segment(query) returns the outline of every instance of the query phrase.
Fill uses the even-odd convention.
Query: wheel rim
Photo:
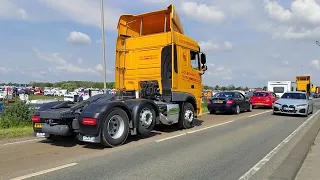
[[[145,127],[149,127],[151,124],[153,120],[153,116],[152,111],[148,108],[144,108],[140,113],[139,120],[140,118],[140,124]]]
[[[250,104],[249,109],[251,112],[252,110],[252,104]]]
[[[111,117],[108,122],[108,128],[107,126],[108,132],[108,134],[114,139],[118,139],[124,132],[124,121],[122,117],[118,115],[115,115]]]
[[[191,123],[193,120],[194,116],[193,115],[193,111],[192,111],[189,109],[188,108],[185,112],[184,117],[187,122]]]
[[[240,109],[238,105],[236,108],[237,115],[238,114],[240,113]]]

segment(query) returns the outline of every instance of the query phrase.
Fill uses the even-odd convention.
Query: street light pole
[[[104,9],[103,0],[101,0],[101,32],[102,42],[101,40],[102,46],[102,64],[103,68],[104,84],[104,93],[106,93],[106,82],[107,84],[106,79],[106,67],[105,50],[105,42],[104,25]]]

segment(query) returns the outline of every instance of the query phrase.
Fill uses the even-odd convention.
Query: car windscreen
[[[276,93],[284,93],[284,87],[273,87],[273,92]]]
[[[254,91],[253,96],[262,97],[267,97],[268,95],[268,93],[266,92],[255,92]]]
[[[234,97],[235,93],[233,92],[218,92],[220,93],[216,93],[213,97],[215,98],[216,97],[222,97],[226,98],[230,97]]]
[[[283,99],[307,99],[306,95],[302,93],[285,93],[280,97]]]

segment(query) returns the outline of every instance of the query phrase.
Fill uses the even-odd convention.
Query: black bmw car
[[[220,112],[226,112],[234,114],[240,114],[240,112],[248,111],[248,112],[252,111],[252,105],[249,98],[245,96],[241,93],[236,91],[222,91],[224,92],[219,92],[214,95],[213,97],[208,100],[208,104],[207,107],[210,114],[213,114],[219,111]]]

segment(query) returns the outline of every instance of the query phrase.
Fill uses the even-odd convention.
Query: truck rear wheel
[[[156,123],[156,114],[154,108],[149,104],[147,104],[140,107],[139,106],[138,115],[139,122],[138,131],[140,135],[146,136],[150,135],[151,131],[153,130]]]
[[[107,147],[113,147],[121,145],[125,142],[128,136],[129,132],[129,119],[126,113],[123,109],[119,108],[113,108],[107,115],[104,122],[102,126],[101,137],[101,144]]]
[[[195,115],[195,111],[193,105],[191,103],[185,102],[187,103],[183,103],[181,107],[180,115],[178,123],[179,128],[181,128],[188,129],[193,127],[194,119]]]

